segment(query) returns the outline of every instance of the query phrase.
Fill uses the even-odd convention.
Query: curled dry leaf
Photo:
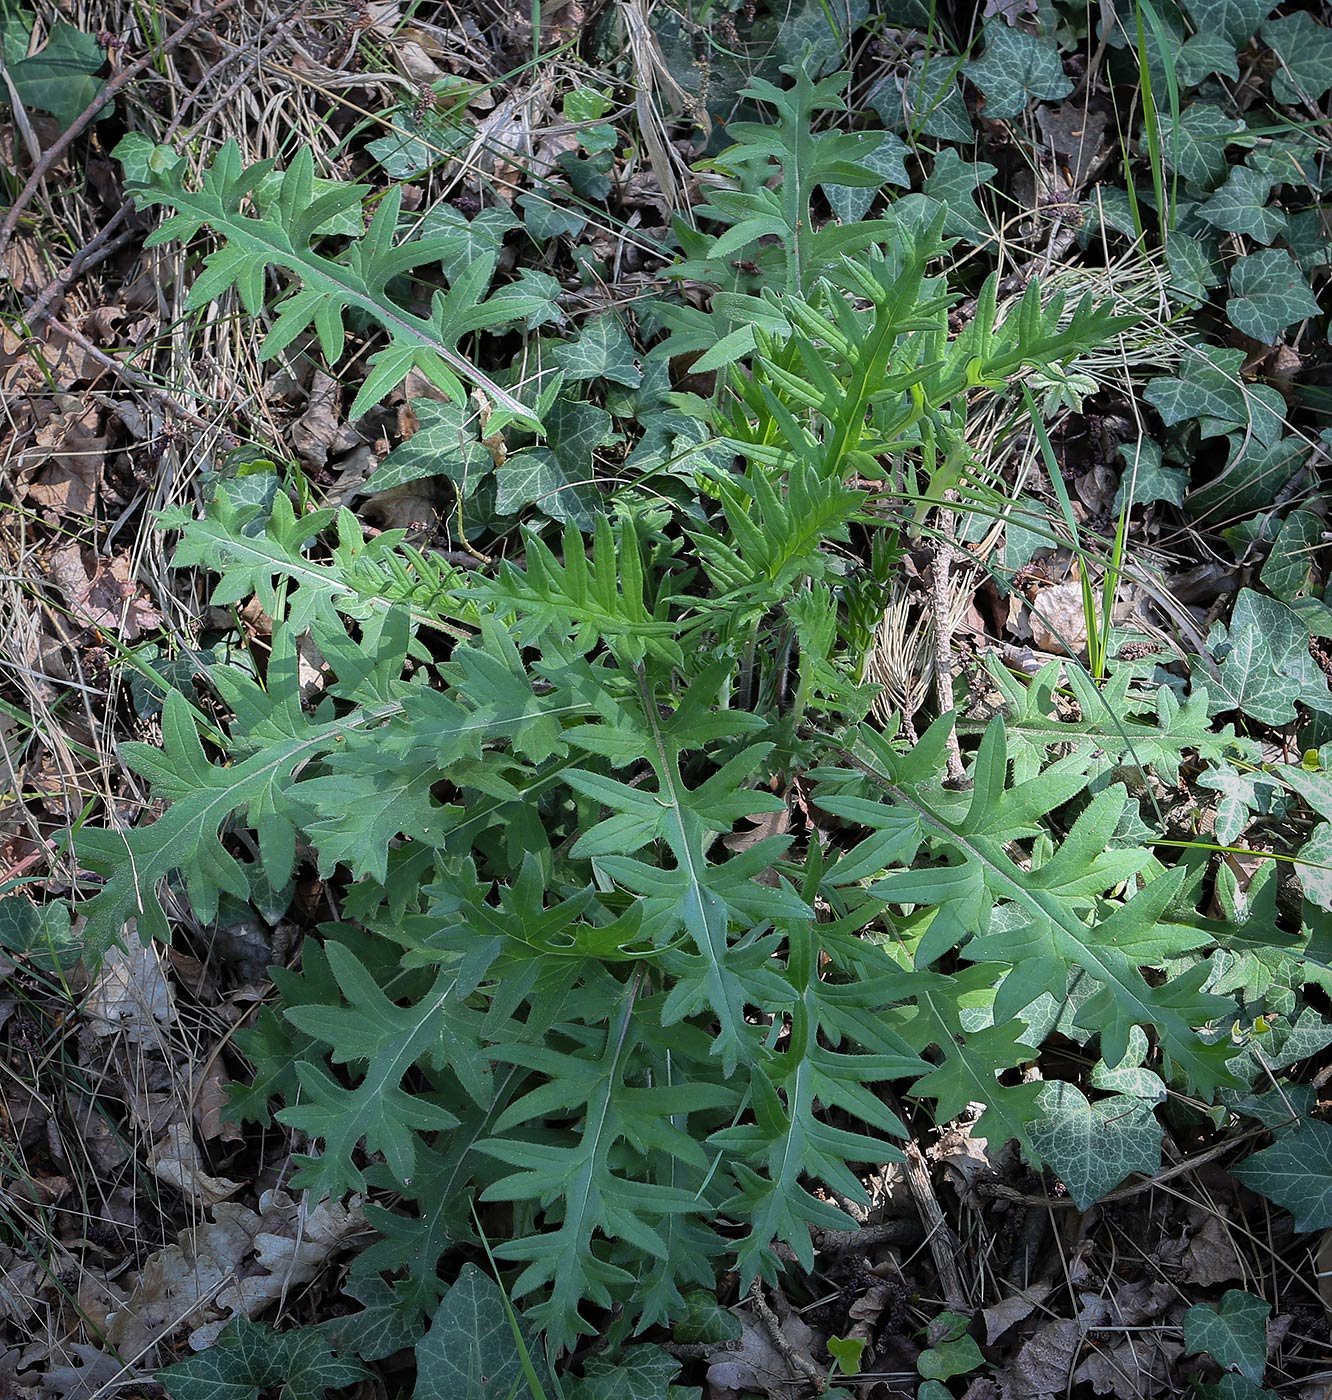
[[[53,399],[54,411],[35,429],[32,445],[18,455],[19,470],[36,474],[26,483],[25,498],[53,518],[61,521],[72,515],[87,515],[93,512],[108,443],[101,431],[101,408],[95,403],[75,394],[56,394]]]
[[[1247,1271],[1232,1228],[1219,1216],[1209,1214],[1189,1240],[1183,1255],[1183,1263],[1189,1279],[1202,1286],[1218,1285],[1245,1276]]]
[[[202,1158],[189,1126],[184,1123],[176,1122],[169,1125],[161,1138],[153,1145],[148,1164],[155,1177],[208,1205],[214,1205],[239,1191],[243,1183],[210,1175],[204,1169]]]
[[[91,1033],[99,1038],[122,1032],[130,1043],[159,1044],[164,1028],[174,1022],[176,1016],[170,988],[163,973],[156,948],[143,946],[132,928],[127,928],[125,948],[113,946],[107,953],[98,976],[84,1003],[84,1014]]]
[[[146,1358],[158,1345],[189,1327],[191,1347],[199,1351],[212,1344],[228,1320],[235,1316],[253,1318],[289,1292],[314,1278],[333,1255],[342,1250],[365,1223],[357,1202],[348,1207],[331,1200],[309,1210],[280,1191],[268,1191],[260,1198],[258,1211],[227,1201],[213,1207],[213,1221],[183,1232],[175,1243],[149,1258],[128,1301],[109,1318],[106,1338],[123,1355]]]
[[[162,615],[146,598],[132,577],[131,565],[128,554],[118,554],[108,561],[94,557],[90,573],[83,548],[73,540],[52,552],[48,567],[50,576],[61,590],[75,615],[84,625],[111,631],[129,642],[162,624]]]
[[[1018,1351],[1011,1364],[1000,1378],[1001,1390],[1004,1400],[1044,1400],[1048,1397],[1063,1396],[1067,1391],[1070,1377],[1084,1340],[1083,1325],[1075,1319],[1060,1319],[1041,1327]]]
[[[1021,1289],[997,1303],[983,1309],[982,1315],[986,1331],[987,1344],[992,1345],[1015,1324],[1026,1319],[1042,1304],[1051,1291],[1051,1283],[1039,1282],[1026,1288]]]
[[[303,464],[317,469],[325,466],[332,455],[348,451],[359,443],[360,437],[341,416],[340,386],[337,380],[322,371],[316,371],[311,384],[306,412],[292,424],[291,437],[293,449]]]

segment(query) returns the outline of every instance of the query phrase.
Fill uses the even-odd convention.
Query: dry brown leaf
[[[50,265],[48,255],[43,246],[43,242],[34,237],[20,235],[13,238],[0,256],[0,282],[9,284],[27,303],[46,286],[54,270]]]
[[[231,1081],[215,1060],[213,1065],[204,1075],[194,1095],[193,1113],[198,1134],[205,1143],[217,1140],[228,1143],[244,1142],[244,1135],[234,1121],[225,1118],[230,1099],[225,1086]]]
[[[243,1183],[210,1175],[205,1171],[201,1155],[188,1124],[177,1122],[169,1125],[162,1138],[153,1145],[148,1162],[149,1168],[159,1179],[208,1205],[214,1205],[239,1191]]]
[[[160,1344],[189,1326],[191,1347],[199,1351],[212,1344],[223,1327],[234,1316],[254,1317],[289,1292],[315,1277],[332,1255],[348,1247],[349,1238],[365,1226],[358,1202],[348,1208],[329,1200],[309,1211],[281,1191],[268,1191],[260,1199],[258,1212],[226,1201],[213,1207],[213,1221],[181,1233],[177,1242],[149,1258],[128,1301],[108,1320],[107,1339],[122,1354],[145,1357]]]
[[[125,947],[114,946],[107,952],[96,981],[90,990],[84,1004],[84,1013],[88,1027],[94,1036],[103,1037],[122,1032],[131,1044],[160,1045],[164,1029],[174,1022],[176,1015],[170,988],[163,973],[156,948],[143,946],[133,927],[126,928]]]
[[[50,576],[62,591],[74,614],[83,625],[113,632],[129,642],[162,624],[162,615],[143,594],[132,576],[132,568],[128,554],[116,554],[109,561],[93,556],[90,574],[84,550],[77,541],[70,541],[52,552],[48,566]]]
[[[99,406],[76,395],[56,394],[53,399],[54,412],[34,431],[34,444],[18,455],[19,470],[36,472],[24,487],[26,499],[60,521],[71,515],[89,515],[93,511],[107,447],[107,438],[99,433],[101,414]]]
[[[982,1313],[986,1329],[987,1344],[992,1345],[1015,1324],[1024,1320],[1041,1305],[1052,1289],[1050,1284],[1042,1282],[1020,1290],[996,1304],[985,1308]]]
[[[736,1351],[718,1351],[710,1357],[708,1370],[709,1400],[738,1400],[743,1395],[757,1391],[773,1400],[798,1400],[807,1390],[792,1377],[788,1363],[774,1345],[762,1324],[745,1312],[741,1314],[742,1332]],[[794,1338],[790,1338],[793,1345],[800,1345]]]
[[[1087,1353],[1074,1372],[1073,1383],[1088,1383],[1097,1395],[1147,1397],[1178,1394],[1171,1381],[1171,1367],[1183,1350],[1183,1344],[1156,1332],[1142,1332],[1121,1336],[1119,1340],[1089,1340]]]
[[[340,387],[337,380],[322,371],[316,371],[311,384],[306,412],[293,423],[290,431],[293,449],[303,464],[317,469],[325,466],[331,455],[350,450],[360,442],[359,436],[341,416]]]
[[[127,1368],[113,1356],[96,1346],[73,1341],[60,1343],[52,1352],[52,1360],[58,1362],[42,1374],[40,1394],[46,1397],[57,1397],[61,1400],[92,1400],[114,1393],[115,1383],[125,1378]]]
[[[940,1133],[939,1140],[928,1151],[928,1158],[944,1167],[964,1199],[971,1195],[978,1180],[992,1178],[997,1170],[990,1153],[990,1144],[986,1138],[973,1136],[970,1123],[949,1128]]]
[[[24,403],[25,396],[44,392],[47,385],[46,379],[29,349],[29,340],[15,333],[7,324],[0,324],[0,391],[10,412]]]
[[[1081,103],[1071,103],[1060,107],[1042,105],[1037,108],[1037,118],[1046,145],[1063,159],[1073,188],[1079,188],[1090,177],[1106,144],[1107,117],[1103,112],[1086,110]]]
[[[1040,650],[1061,655],[1076,655],[1085,650],[1088,641],[1081,583],[1070,581],[1041,590],[1028,613],[1032,642]]]
[[[1203,1286],[1217,1285],[1244,1276],[1246,1270],[1233,1232],[1222,1218],[1209,1213],[1189,1240],[1183,1254],[1182,1260],[1187,1278]]]
[[[1332,1314],[1332,1229],[1323,1232],[1319,1239],[1315,1253],[1317,1288],[1326,1310]]]
[[[1043,1400],[1048,1397],[1065,1395],[1073,1368],[1084,1340],[1083,1325],[1075,1319],[1060,1319],[1043,1326],[1022,1346],[1001,1378],[1001,1389],[1005,1400]]]

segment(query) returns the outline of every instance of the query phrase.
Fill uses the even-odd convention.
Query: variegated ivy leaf
[[[551,363],[564,370],[568,379],[574,381],[601,378],[633,388],[642,382],[642,367],[622,323],[614,314],[604,314],[587,321],[577,339],[555,345],[548,355]]]
[[[1237,81],[1239,76],[1238,60],[1235,45],[1220,34],[1201,32],[1193,36],[1182,45],[1176,56],[1177,71],[1182,84],[1196,87],[1206,78],[1214,74]]]
[[[1019,116],[1031,99],[1058,101],[1072,92],[1072,82],[1065,74],[1058,48],[1053,40],[1036,36],[997,20],[989,20],[984,27],[985,48],[982,57],[964,65],[963,73],[985,96],[984,115],[995,120]]]
[[[583,1378],[568,1392],[569,1400],[668,1400],[679,1392],[670,1383],[679,1373],[682,1364],[661,1346],[642,1343],[634,1345],[612,1359],[595,1358],[586,1365]],[[697,1394],[696,1390],[682,1393]]]
[[[1123,469],[1114,505],[1115,512],[1122,510],[1131,490],[1131,505],[1141,505],[1164,500],[1177,506],[1182,504],[1188,481],[1187,470],[1164,467],[1161,447],[1150,438],[1142,437],[1137,442],[1123,445],[1119,451]]]
[[[872,95],[870,104],[880,111],[880,103],[889,114],[884,116],[885,123],[896,126],[907,125],[914,131],[944,141],[970,143],[973,138],[972,123],[957,80],[958,63],[945,52],[937,51],[919,54],[913,60],[904,89],[899,92],[897,82],[891,78]]]
[[[1325,526],[1321,518],[1309,511],[1295,510],[1282,522],[1276,541],[1260,575],[1262,583],[1277,597],[1286,602],[1293,602],[1301,595],[1311,590],[1315,552],[1321,545]]]
[[[1254,813],[1264,810],[1276,786],[1260,771],[1246,771],[1224,763],[1209,769],[1197,778],[1198,786],[1219,793],[1215,815],[1215,836],[1224,845],[1231,845],[1238,839]]]
[[[1148,1103],[1120,1095],[1090,1103],[1075,1085],[1055,1080],[1044,1085],[1035,1101],[1043,1115],[1028,1126],[1032,1148],[1059,1175],[1079,1209],[1086,1209],[1136,1171],[1150,1176],[1160,1168],[1163,1132]]]
[[[802,9],[794,5],[783,7],[785,15],[778,30],[777,47],[783,63],[803,66],[812,77],[819,77],[842,66],[849,36],[864,23],[869,13],[869,0],[850,0],[830,9],[820,0],[806,0]]]
[[[1272,96],[1282,105],[1315,104],[1332,86],[1332,29],[1318,23],[1307,13],[1301,11],[1286,17],[1266,22],[1261,29],[1261,37],[1276,53],[1279,63],[1272,80]]]
[[[1227,315],[1238,330],[1266,344],[1274,343],[1284,330],[1293,323],[1320,314],[1321,309],[1308,283],[1291,255],[1284,250],[1267,249],[1239,260],[1231,269],[1230,284],[1232,295],[1226,306]]]
[[[367,151],[380,163],[386,174],[395,179],[408,179],[427,170],[467,143],[469,138],[466,130],[452,114],[428,108],[422,113],[413,105],[404,105],[393,109],[387,116],[392,127],[386,135],[367,143]]]
[[[1308,840],[1300,850],[1296,870],[1305,898],[1320,909],[1332,911],[1332,824],[1322,822],[1316,826]]]
[[[1217,228],[1247,236],[1264,245],[1272,243],[1286,228],[1286,216],[1282,211],[1267,206],[1275,180],[1244,166],[1231,167],[1225,183],[1201,206],[1200,217]]]
[[[1214,712],[1233,708],[1264,723],[1283,725],[1296,719],[1295,701],[1320,713],[1332,714],[1332,700],[1326,679],[1309,654],[1307,628],[1289,608],[1279,601],[1246,588],[1240,592],[1228,629],[1216,626],[1209,641],[1219,665],[1219,677],[1210,701]]]
[[[988,225],[975,200],[975,192],[996,176],[997,168],[987,162],[965,162],[952,147],[946,147],[935,156],[933,171],[922,186],[923,194],[935,209],[942,207],[945,211],[943,231],[947,237],[961,236],[973,242],[986,238],[989,233]]]
[[[1198,418],[1203,437],[1226,435],[1239,430],[1268,446],[1280,439],[1284,420],[1284,402],[1278,392],[1266,386],[1249,384],[1241,377],[1244,351],[1208,346],[1190,347],[1181,358],[1176,374],[1150,379],[1143,396],[1158,411],[1167,427]]]
[[[496,509],[503,515],[517,515],[525,506],[533,505],[552,519],[571,522],[586,532],[591,530],[600,495],[591,477],[592,471],[590,461],[580,475],[569,473],[555,452],[550,447],[536,446],[511,454],[497,473]]]
[[[1293,1215],[1296,1230],[1302,1232],[1325,1229],[1332,1226],[1332,1126],[1318,1119],[1303,1119],[1296,1129],[1283,1135],[1270,1147],[1253,1155],[1233,1170],[1233,1175],[1248,1187]]]
[[[372,474],[365,489],[376,494],[424,477],[443,476],[453,483],[462,499],[470,496],[485,475],[493,469],[494,462],[489,452],[477,439],[477,416],[466,404],[417,398],[410,403],[419,425],[415,433],[386,456]]]
[[[544,1352],[531,1327],[516,1313],[511,1316],[497,1283],[474,1264],[467,1264],[445,1297],[425,1337],[416,1346],[418,1377],[412,1400],[505,1400],[530,1392],[525,1376],[523,1349],[539,1383],[549,1383]]]
[[[883,132],[878,146],[860,158],[861,164],[881,174],[884,183],[908,188],[912,181],[905,165],[905,158],[911,150],[898,136],[890,132]],[[829,182],[822,187],[837,218],[844,224],[853,223],[863,218],[879,191],[872,187],[838,185]]]
[[[1244,131],[1247,124],[1240,118],[1229,116],[1218,106],[1200,101],[1189,104],[1177,121],[1167,115],[1162,118],[1162,153],[1166,164],[1191,184],[1209,190],[1214,189],[1227,175],[1226,143]]]
[[[1267,1349],[1266,1320],[1272,1311],[1271,1305],[1262,1299],[1242,1291],[1233,1289],[1226,1292],[1217,1308],[1204,1304],[1195,1305],[1185,1312],[1183,1320],[1184,1339],[1187,1350],[1194,1355],[1205,1353],[1226,1371],[1236,1370],[1255,1384],[1261,1382],[1266,1365]]]
[[[1164,251],[1172,288],[1190,304],[1197,306],[1206,301],[1208,289],[1220,285],[1225,278],[1216,251],[1216,238],[1171,237]]]
[[[225,1327],[212,1347],[159,1373],[172,1400],[258,1400],[260,1393],[279,1395],[279,1400],[321,1400],[329,1390],[342,1390],[370,1374],[357,1361],[335,1358],[324,1335],[313,1329],[294,1329],[283,1333],[238,1315]]]
[[[1275,0],[1185,0],[1184,8],[1198,33],[1221,36],[1236,48],[1245,47],[1275,6]]]

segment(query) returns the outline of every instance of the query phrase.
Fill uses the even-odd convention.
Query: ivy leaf
[[[470,219],[450,204],[440,201],[430,208],[421,219],[419,238],[430,240],[438,249],[439,262],[449,282],[454,282],[467,267],[480,260],[488,259],[493,267],[498,260],[506,233],[522,225],[508,208],[502,206],[483,209]]]
[[[953,147],[946,147],[935,156],[932,172],[922,186],[923,196],[945,211],[943,231],[946,236],[963,236],[975,241],[988,237],[988,227],[975,201],[975,191],[989,182],[997,172],[997,168],[986,162],[965,162]]]
[[[903,90],[899,96],[892,79],[875,91],[884,94],[882,100],[890,115],[883,117],[887,125],[902,126],[904,117],[914,130],[942,141],[970,144],[973,139],[972,124],[956,75],[958,65],[946,52],[937,49],[929,54],[919,54],[913,59]],[[885,115],[872,95],[870,104]]]
[[[1198,1391],[1203,1400],[1279,1400],[1277,1393],[1262,1387],[1246,1377],[1236,1373],[1230,1373],[1222,1376],[1216,1384],[1198,1384]]]
[[[1176,121],[1166,114],[1162,121],[1162,153],[1167,164],[1191,184],[1212,191],[1227,175],[1226,144],[1245,130],[1246,123],[1241,118],[1228,116],[1220,107],[1199,100],[1188,105]]]
[[[1236,329],[1266,344],[1273,344],[1284,330],[1295,322],[1322,314],[1320,306],[1296,262],[1286,250],[1268,249],[1238,260],[1231,269],[1230,282],[1231,296],[1226,305],[1227,315]]]
[[[1284,402],[1275,390],[1246,383],[1240,371],[1245,357],[1243,350],[1206,346],[1190,347],[1182,357],[1175,374],[1150,380],[1143,396],[1157,410],[1167,427],[1198,418],[1204,437],[1226,435],[1237,430],[1252,434],[1261,444],[1270,445],[1280,437],[1284,420]]]
[[[46,44],[36,53],[8,64],[8,76],[24,106],[51,113],[65,130],[95,100],[106,84],[97,75],[106,63],[106,55],[95,37],[62,20],[56,20],[51,27]],[[108,103],[100,109],[96,121],[112,115]],[[7,99],[8,91],[0,84],[0,91]]]
[[[616,1360],[592,1359],[585,1368],[585,1374],[568,1393],[568,1400],[667,1400],[670,1384],[681,1368],[681,1363],[658,1345],[639,1344],[625,1349]]]
[[[1131,490],[1131,505],[1141,505],[1162,501],[1178,506],[1182,505],[1188,482],[1188,472],[1183,469],[1163,467],[1161,446],[1150,438],[1142,437],[1135,442],[1122,445],[1119,454],[1124,465],[1114,504],[1115,512],[1122,510]]]
[[[989,20],[984,27],[985,50],[981,58],[963,65],[963,72],[985,95],[984,115],[994,120],[1018,117],[1031,99],[1057,101],[1071,93],[1073,84],[1065,74],[1057,45],[1051,39],[1038,37],[996,20]]]
[[[575,340],[559,343],[551,349],[549,359],[553,365],[564,370],[568,379],[577,381],[600,378],[633,388],[642,382],[642,367],[622,323],[615,315],[607,313],[589,320]]]
[[[1292,1213],[1297,1232],[1305,1232],[1332,1227],[1332,1126],[1318,1119],[1303,1119],[1296,1129],[1281,1136],[1274,1145],[1255,1154],[1232,1170],[1237,1179],[1260,1195]]]
[[[459,496],[466,500],[494,466],[493,458],[476,437],[476,415],[462,402],[419,398],[411,400],[411,408],[418,421],[417,430],[379,463],[366,485],[367,492],[377,493],[426,477],[443,475],[457,488]]]
[[[1295,701],[1321,713],[1332,713],[1332,700],[1326,680],[1308,652],[1308,629],[1284,603],[1246,588],[1239,593],[1228,630],[1218,624],[1208,640],[1219,663],[1220,679],[1211,703],[1214,712],[1233,708],[1265,723],[1281,726],[1296,719]]]
[[[1282,523],[1275,542],[1260,574],[1261,581],[1269,591],[1284,602],[1293,603],[1301,595],[1309,592],[1312,586],[1315,552],[1321,547],[1324,528],[1322,519],[1310,511],[1297,509],[1291,512]]]
[[[1200,305],[1207,300],[1207,290],[1221,284],[1224,277],[1213,239],[1175,237],[1170,239],[1166,249],[1166,261],[1172,287],[1193,305]]]
[[[1203,1303],[1190,1307],[1183,1315],[1183,1330],[1186,1349],[1192,1355],[1207,1354],[1224,1370],[1235,1371],[1256,1384],[1261,1382],[1266,1367],[1267,1347],[1266,1321],[1272,1309],[1266,1301],[1243,1291],[1231,1289],[1224,1294],[1217,1309]]]
[[[1215,74],[1238,82],[1239,75],[1238,58],[1235,45],[1220,34],[1201,32],[1190,37],[1178,50],[1176,60],[1179,77],[1185,86],[1199,86],[1207,77]]]
[[[512,1317],[496,1281],[473,1264],[466,1264],[438,1309],[427,1333],[416,1346],[417,1381],[412,1400],[506,1400],[529,1393],[526,1367],[513,1331],[516,1322],[530,1365],[541,1385],[551,1384],[541,1346],[529,1324],[515,1312]]]
[[[878,145],[859,156],[859,163],[879,174],[883,183],[909,188],[911,181],[904,160],[911,150],[898,136],[890,132],[882,132]],[[850,224],[862,219],[879,191],[872,186],[851,186],[828,183],[822,187],[837,218],[844,224]]]
[[[67,906],[60,903],[35,905],[21,895],[0,898],[0,947],[29,961],[34,967],[48,974],[57,974],[77,964],[83,955],[82,941],[72,936],[71,916]]]
[[[1272,79],[1273,98],[1282,105],[1316,104],[1332,86],[1332,29],[1315,22],[1308,13],[1301,11],[1289,16],[1266,22],[1261,29],[1261,37],[1277,54],[1280,64]]]
[[[1275,181],[1270,177],[1243,166],[1235,166],[1230,169],[1226,182],[1199,207],[1200,218],[1225,231],[1245,235],[1264,245],[1272,243],[1286,228],[1286,217],[1283,211],[1266,206]]]
[[[1247,824],[1251,814],[1259,810],[1270,797],[1275,785],[1261,772],[1246,771],[1227,763],[1207,769],[1197,780],[1199,786],[1219,793],[1215,817],[1215,833],[1218,841],[1225,845],[1233,844],[1239,837]]]
[[[778,49],[784,63],[805,65],[812,76],[819,77],[842,64],[848,38],[865,20],[869,11],[868,0],[851,0],[836,10],[830,10],[818,0],[807,0],[802,9],[796,10],[794,6],[785,10],[778,34]]]
[[[259,1400],[260,1393],[279,1386],[278,1400],[322,1400],[328,1390],[354,1385],[371,1374],[356,1361],[335,1358],[326,1340],[312,1328],[282,1333],[239,1316],[228,1323],[212,1347],[157,1374],[172,1400]]]
[[[580,476],[571,478],[555,451],[548,447],[537,446],[523,449],[510,455],[496,473],[497,486],[496,509],[504,515],[517,515],[526,505],[534,505],[550,518],[572,523],[585,532],[590,532],[601,502],[600,493],[590,478],[593,468],[590,458],[582,464]]]
[[[1332,259],[1332,238],[1329,238],[1326,226],[1326,206],[1320,205],[1289,216],[1286,244],[1303,270],[1309,272],[1325,267]]]
[[[1184,7],[1197,33],[1219,35],[1238,49],[1245,47],[1275,6],[1275,0],[1185,0]]]
[[[428,108],[421,114],[414,105],[394,107],[387,115],[394,129],[383,136],[367,143],[367,151],[380,164],[387,175],[394,179],[407,179],[428,170],[467,143],[468,134],[453,114]]]
[[[421,1335],[418,1311],[409,1300],[378,1276],[351,1278],[343,1289],[344,1295],[363,1303],[360,1310],[317,1324],[317,1330],[339,1355],[354,1355],[366,1361],[381,1360],[414,1345]]]
[[[1074,1084],[1054,1080],[1043,1087],[1035,1102],[1042,1115],[1028,1126],[1031,1147],[1057,1173],[1080,1210],[1085,1210],[1135,1172],[1150,1176],[1160,1169],[1163,1132],[1148,1102],[1119,1095],[1090,1102]]]

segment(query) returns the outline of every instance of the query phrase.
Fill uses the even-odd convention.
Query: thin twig
[[[113,76],[95,98],[43,154],[29,179],[14,201],[0,229],[0,257],[6,251],[26,209],[59,159],[116,93],[152,66],[161,56],[175,47],[201,26],[209,23],[236,4],[239,0],[219,0],[211,8],[187,21],[167,39]]]
[[[821,1369],[790,1342],[784,1334],[779,1320],[763,1294],[761,1281],[756,1278],[749,1294],[749,1300],[765,1329],[774,1347],[781,1355],[791,1370],[800,1374],[812,1385],[817,1394],[825,1394],[828,1388],[828,1381]]]
[[[73,342],[99,364],[110,370],[125,383],[154,399],[179,417],[197,427],[208,429],[214,426],[188,409],[142,374],[121,363],[95,345],[79,332],[52,317],[49,321],[50,328],[58,334]]]
[[[128,199],[95,236],[74,254],[68,265],[49,282],[23,312],[23,321],[30,329],[34,328],[64,296],[72,282],[85,271],[110,257],[121,247],[137,236],[133,231],[127,230],[114,237],[119,226],[132,210],[132,203]]]
[[[905,1177],[909,1189],[927,1231],[929,1245],[939,1277],[947,1307],[954,1312],[969,1313],[970,1307],[957,1264],[957,1240],[949,1226],[938,1203],[923,1155],[915,1141],[906,1145]]]

